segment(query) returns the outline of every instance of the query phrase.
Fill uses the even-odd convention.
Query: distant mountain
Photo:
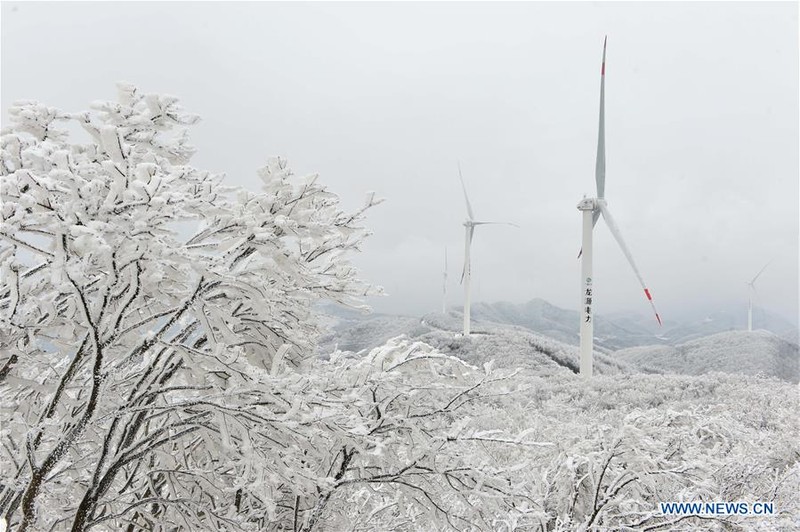
[[[678,374],[697,375],[713,372],[773,376],[796,384],[800,378],[800,351],[797,344],[789,342],[770,332],[761,330],[752,332],[742,331],[732,331],[720,333],[675,346],[656,345],[628,348],[615,352],[614,357],[619,360],[646,369]]]
[[[683,343],[722,332],[733,331],[745,331],[747,323],[746,311],[732,312],[728,310],[721,310],[701,317],[689,320],[681,320],[673,323],[667,322],[661,335],[672,345]],[[798,343],[798,332],[797,323],[793,324],[780,316],[761,308],[755,307],[753,311],[753,321],[754,329],[768,331],[783,339],[796,344]]]
[[[660,328],[652,315],[632,312],[618,312],[607,314],[596,314],[595,319],[595,344],[597,349],[613,351],[629,347],[648,345],[677,345],[696,339],[727,331],[742,330],[746,329],[746,313],[723,310],[708,315],[668,318]],[[497,323],[505,323],[520,326],[569,344],[579,345],[578,331],[579,315],[577,311],[559,308],[541,299],[534,299],[524,304],[514,304],[505,302],[489,303],[477,303],[472,306],[472,315],[474,319]],[[757,329],[769,331],[791,343],[798,343],[798,324],[793,324],[778,315],[759,308],[754,308],[754,324]]]
[[[388,340],[402,334],[413,336],[419,333],[420,319],[404,316],[375,314],[367,316],[350,316],[340,317],[328,325],[329,331],[318,340],[320,354],[329,354],[336,350],[357,352],[366,349],[371,349],[383,344]]]
[[[537,372],[564,370],[578,372],[578,312],[559,308],[538,298],[522,305],[507,303],[480,303],[473,306],[473,334],[469,339],[461,337],[462,315],[459,309],[452,309],[448,314],[432,313],[421,318],[380,314],[366,314],[334,307],[325,307],[330,332],[320,338],[320,354],[324,356],[338,349],[355,352],[376,347],[401,334],[427,343],[478,365],[494,358],[499,366],[535,368]],[[798,382],[798,344],[785,338],[796,337],[797,331],[787,320],[762,312],[757,314],[757,325],[772,327],[783,334],[761,330],[750,333],[735,328],[743,325],[733,313],[719,312],[701,319],[688,319],[684,322],[670,321],[660,331],[649,316],[627,313],[596,316],[595,366],[598,373],[631,372],[670,372],[694,375],[715,371],[753,375],[760,373],[793,382]]]
[[[537,375],[545,375],[579,371],[579,351],[577,347],[514,325],[488,323],[477,320],[473,323],[473,332],[468,338],[461,335],[462,317],[458,312],[428,314],[421,318],[375,314],[368,317],[347,311],[333,310],[337,315],[335,323],[331,324],[330,331],[319,339],[319,353],[324,356],[336,350],[360,351],[381,345],[391,338],[403,334],[414,340],[422,341],[437,348],[444,353],[454,355],[471,364],[479,366],[493,360],[496,367],[519,368]],[[594,370],[599,374],[632,373],[634,368],[601,352],[595,352]]]
[[[516,325],[572,345],[579,345],[579,326],[580,317],[578,311],[562,309],[541,299],[534,299],[524,304],[514,304],[505,302],[491,303],[477,303],[472,306],[471,313],[474,319],[490,322]],[[614,351],[622,348],[640,345],[648,345],[667,342],[659,339],[656,330],[639,320],[637,316],[618,315],[612,318],[598,313],[595,317],[595,344],[597,349],[602,350]]]

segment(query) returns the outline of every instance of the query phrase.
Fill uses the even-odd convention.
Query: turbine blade
[[[462,175],[461,170],[460,163],[459,161],[458,166],[459,176],[461,183],[466,203],[467,210],[468,216],[470,221],[474,219],[474,215],[467,193],[464,181]]]
[[[599,207],[610,231],[619,245],[623,253],[628,261],[641,285],[660,326],[662,324],[661,319],[655,306],[650,292],[641,274],[636,265],[631,253],[623,239],[618,227],[615,222],[608,208],[603,202],[599,202]]]
[[[471,246],[474,234],[474,226],[473,226],[469,228],[469,240]]]
[[[595,210],[593,213],[593,228],[596,226],[597,222],[601,215],[600,210]],[[582,255],[582,248],[581,248],[578,253],[577,258],[580,259]]]
[[[606,51],[606,46],[607,36],[604,40],[602,65],[601,70],[600,103],[598,140],[596,164],[596,177],[597,197],[601,199],[604,198],[605,175],[605,138],[604,115],[604,89],[605,73]]]
[[[507,225],[515,227],[520,228],[520,226],[514,223],[508,222],[504,222],[484,221],[480,221],[478,222],[473,222],[473,225]]]
[[[749,284],[752,286],[760,275],[764,272],[764,271],[769,265],[772,261],[771,259],[758,273],[750,282]]]

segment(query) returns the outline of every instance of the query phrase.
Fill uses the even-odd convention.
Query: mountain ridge
[[[490,304],[478,303],[473,308],[473,334],[467,339],[460,334],[463,318],[459,308],[450,309],[447,314],[431,313],[418,317],[375,313],[371,314],[340,308],[326,308],[329,331],[319,339],[319,355],[324,356],[338,350],[358,352],[376,347],[399,335],[428,343],[447,353],[479,365],[494,359],[498,365],[523,367],[538,372],[549,372],[556,367],[578,373],[578,312],[559,308],[539,298],[522,305],[503,302]],[[650,322],[635,314],[615,313],[610,319],[602,315],[596,315],[595,368],[598,373],[670,373],[696,375],[716,371],[726,373],[765,374],[795,383],[798,379],[798,344],[770,331],[717,330],[731,324],[715,318],[673,325],[658,336],[645,324]],[[787,332],[787,324],[775,319],[775,328]],[[722,317],[731,314],[721,310]]]
[[[654,370],[666,373],[690,375],[701,375],[712,372],[751,375],[766,375],[797,383],[800,378],[800,350],[797,345],[781,338],[770,331],[728,331],[693,340],[676,346],[641,346],[620,350],[613,354],[614,358],[635,366],[641,367],[645,366]]]

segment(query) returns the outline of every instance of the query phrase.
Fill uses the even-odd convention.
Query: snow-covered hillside
[[[569,344],[579,345],[578,325],[580,318],[577,311],[564,309],[537,298],[523,304],[514,304],[506,302],[486,303],[477,303],[472,306],[471,312],[474,319],[497,323],[516,325]],[[595,348],[613,350],[640,345],[659,343],[658,331],[646,322],[641,322],[637,319],[631,319],[626,315],[609,316],[598,313],[595,318]]]
[[[736,309],[741,311],[722,310],[709,314],[663,315],[664,323],[660,327],[651,314],[643,312],[626,312],[598,313],[595,318],[595,348],[614,350],[637,346],[662,345],[677,345],[722,332],[746,329],[746,309]],[[570,344],[577,345],[579,316],[577,311],[560,308],[541,299],[535,299],[523,304],[515,304],[504,302],[472,304],[472,318],[484,321],[517,325]],[[790,342],[798,343],[798,332],[797,323],[792,323],[778,315],[756,306],[754,310],[754,327],[769,331]]]
[[[697,339],[723,332],[740,331],[746,329],[746,313],[722,310],[709,314],[691,313],[679,316],[664,315],[664,324],[660,327],[650,314],[635,312],[618,312],[596,315],[595,332],[595,349],[601,352],[611,352],[631,347],[661,345],[676,346]],[[479,327],[481,322],[518,326],[567,344],[578,345],[578,327],[579,317],[577,311],[564,309],[537,298],[523,304],[503,302],[472,304],[472,317]],[[356,350],[377,345],[391,337],[406,331],[417,318],[384,314],[365,314],[345,310],[327,305],[321,311],[331,317],[335,328],[340,333],[353,327],[340,342],[340,349]],[[778,315],[756,307],[754,313],[755,328],[772,332],[777,336],[792,343],[798,344],[798,324],[790,322]],[[452,308],[448,314],[459,322],[453,325],[453,330],[460,330],[461,308]],[[360,331],[356,326],[365,321],[373,322]],[[379,331],[383,333],[371,338]]]
[[[659,341],[649,343],[658,344],[678,345],[697,339],[723,332],[744,331],[747,327],[746,309],[744,307],[737,309],[724,309],[709,313],[698,313],[691,310],[678,316],[666,315],[663,327],[658,327],[648,315],[628,312],[613,313],[604,317],[626,328],[633,329],[643,328],[658,335]],[[768,331],[787,341],[797,344],[800,337],[797,321],[791,322],[779,315],[755,306],[753,312],[753,329]],[[645,342],[637,345],[647,345]]]
[[[521,307],[506,303],[475,305],[480,317],[473,320],[473,333],[469,339],[461,337],[462,318],[459,310],[451,310],[447,315],[432,313],[421,318],[380,314],[370,315],[330,308],[326,309],[330,317],[329,332],[321,338],[319,352],[324,356],[338,349],[345,351],[359,351],[376,347],[401,334],[427,343],[444,352],[453,354],[477,366],[493,358],[498,367],[517,367],[533,369],[539,374],[563,371],[578,372],[578,350],[566,332],[569,312],[538,299]],[[658,345],[659,339],[635,331],[644,329],[634,318],[615,315],[615,319],[625,326],[610,325],[607,320],[605,329],[601,328],[596,345],[595,366],[599,373],[632,372],[657,373],[668,372],[695,375],[715,371],[750,375],[763,374],[794,382],[800,378],[800,364],[798,360],[798,345],[767,331],[727,331],[674,345]],[[603,347],[603,338],[609,344],[632,342],[645,344],[614,351]],[[692,336],[703,328],[687,326],[684,330]],[[543,331],[535,332],[529,328],[536,324]],[[644,343],[649,337],[652,345]]]
[[[346,314],[338,319],[333,319],[327,324],[329,332],[323,335],[319,340],[318,352],[323,355],[328,355],[336,350],[357,352],[366,349],[370,349],[383,344],[391,338],[404,334],[413,337],[418,333],[417,329],[421,326],[421,319],[413,317],[377,314],[368,316]]]
[[[674,347],[661,345],[636,347],[621,350],[615,353],[614,357],[621,361],[640,367],[681,374],[696,375],[712,372],[735,373],[749,375],[763,374],[796,383],[800,377],[800,357],[798,353],[798,345],[787,341],[768,331],[729,331],[691,341]]]
[[[496,367],[519,368],[532,371],[539,375],[565,373],[577,373],[579,366],[579,353],[577,347],[531,331],[523,327],[475,321],[471,336],[467,338],[460,334],[462,323],[460,314],[452,312],[447,315],[433,313],[420,318],[380,315],[360,319],[356,315],[347,313],[320,341],[320,352],[323,356],[338,349],[345,351],[357,351],[375,348],[390,338],[403,334],[411,339],[424,342],[444,353],[454,355],[471,364],[479,366],[493,360]],[[620,362],[601,352],[596,352],[594,366],[596,372],[602,374],[629,373],[635,371],[625,363]]]

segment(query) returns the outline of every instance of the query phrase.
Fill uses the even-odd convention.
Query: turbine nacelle
[[[584,198],[577,204],[577,209],[581,211],[597,211],[607,206],[606,200],[601,198]]]

